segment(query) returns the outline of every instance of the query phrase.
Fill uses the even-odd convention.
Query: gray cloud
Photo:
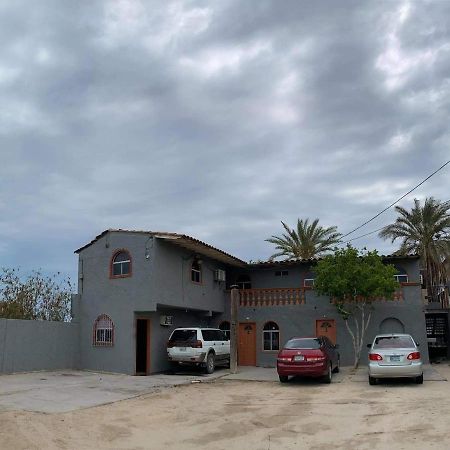
[[[0,263],[5,266],[40,267],[74,274],[76,266],[72,251],[106,228],[155,229],[188,233],[245,259],[267,258],[273,249],[263,239],[280,231],[280,219],[293,224],[297,217],[319,217],[324,225],[336,225],[345,233],[390,203],[449,158],[450,38],[448,3],[442,2],[251,2],[151,2],[131,1],[62,3],[48,0],[32,11],[26,3],[14,2],[0,7],[0,97],[0,143],[2,163],[0,167]],[[407,206],[415,196],[448,199],[449,179],[447,169],[402,202]],[[394,247],[372,235],[354,243],[390,252]],[[391,221],[396,216],[391,210],[361,231],[360,235]]]

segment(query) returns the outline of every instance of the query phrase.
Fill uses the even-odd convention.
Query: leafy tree
[[[332,250],[334,245],[340,241],[341,234],[337,232],[337,226],[325,228],[318,225],[319,219],[316,219],[309,225],[309,219],[304,220],[298,219],[296,230],[291,228],[282,221],[285,232],[280,236],[273,235],[265,241],[275,244],[275,248],[279,251],[270,257],[271,260],[280,257],[285,257],[285,259],[307,259],[319,256],[325,252]]]
[[[344,320],[347,329],[352,339],[354,351],[354,368],[358,367],[366,333],[371,317],[374,302],[381,299],[392,299],[395,291],[399,285],[393,276],[398,272],[393,265],[385,265],[376,251],[365,251],[361,252],[349,245],[343,249],[336,249],[333,255],[328,255],[318,262],[314,269],[316,275],[315,282],[315,289],[319,294],[329,296],[336,306],[337,310]]]
[[[29,275],[25,277],[21,276],[19,269],[11,268],[2,268],[0,274],[0,317],[14,319],[65,321],[70,321],[70,306],[72,285],[69,279],[65,279],[61,281],[59,273],[50,276],[44,275],[38,271],[34,271]]]
[[[431,197],[425,199],[423,207],[418,199],[414,199],[414,207],[409,211],[399,205],[395,209],[399,215],[394,223],[387,226],[379,233],[380,237],[394,241],[398,239],[402,240],[398,254],[406,254],[415,253],[420,255],[422,266],[425,271],[428,298],[436,300],[447,279],[447,273],[444,261],[450,254],[450,201],[442,202]]]

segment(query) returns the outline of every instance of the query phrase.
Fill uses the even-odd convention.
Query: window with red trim
[[[111,262],[111,277],[124,277],[131,276],[131,257],[129,252],[125,250],[118,250],[113,256]]]
[[[94,323],[93,330],[93,346],[114,346],[114,325],[112,320],[107,314],[103,314],[98,316]]]

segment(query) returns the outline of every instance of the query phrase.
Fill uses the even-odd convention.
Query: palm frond
[[[273,235],[269,238],[265,240],[275,245],[275,249],[279,251],[270,257],[273,259],[277,257],[284,257],[287,259],[295,259],[299,258],[304,259],[314,258],[327,251],[330,251],[340,240],[341,234],[337,232],[337,226],[325,228],[319,225],[319,219],[314,219],[311,224],[308,218],[304,220],[302,219],[297,219],[296,229],[291,229],[285,222],[281,221],[285,233],[280,236]]]
[[[410,211],[400,206],[395,207],[398,216],[394,223],[383,228],[378,235],[384,239],[390,239],[392,243],[398,239],[402,241],[399,249],[396,253],[403,254],[407,254],[412,252],[417,253],[421,256],[422,263],[427,274],[427,278],[432,283],[439,279],[441,280],[446,277],[446,272],[443,262],[450,254],[450,201],[442,202],[431,197],[425,199],[423,206],[418,199],[414,199],[414,205]]]

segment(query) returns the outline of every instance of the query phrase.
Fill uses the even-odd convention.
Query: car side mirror
[[[372,344],[367,344],[367,348],[371,348]]]
[[[420,345],[420,343],[418,342],[416,342],[416,346],[419,347]]]

